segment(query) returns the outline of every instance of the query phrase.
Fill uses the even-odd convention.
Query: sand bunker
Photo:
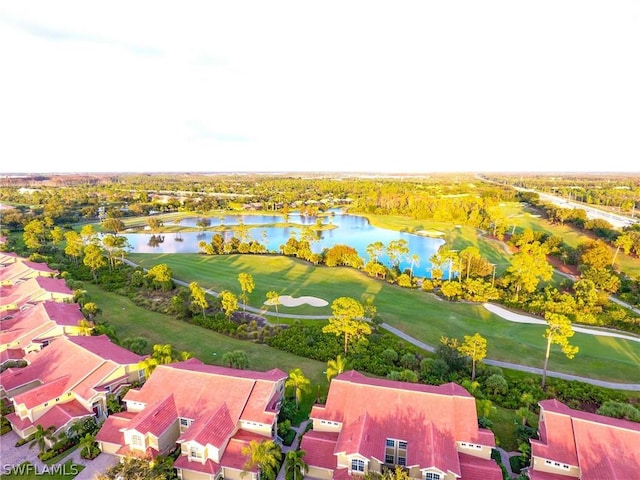
[[[291,297],[293,296],[284,295],[278,297],[278,304],[288,307],[294,307],[306,304],[316,307],[323,307],[328,305],[328,302],[320,298],[311,296]],[[275,302],[271,299],[264,302],[265,305],[275,305]]]
[[[430,230],[420,230],[415,232],[416,234],[424,236],[432,237],[436,237],[445,235],[445,233],[440,231],[434,230],[428,229]]]
[[[488,303],[483,304],[484,308],[504,319],[514,322],[521,323],[547,325],[546,321],[542,319],[526,315],[515,313],[496,305]],[[582,327],[573,325],[573,331],[593,335],[614,337],[637,342],[640,342],[640,337],[637,337],[620,333]]]

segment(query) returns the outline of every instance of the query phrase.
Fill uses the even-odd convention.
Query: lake
[[[372,226],[366,218],[343,213],[337,209],[333,216],[323,217],[323,222],[335,225],[337,228],[318,232],[320,238],[311,244],[311,250],[317,253],[336,244],[345,244],[354,247],[363,259],[368,260],[366,248],[369,244],[379,241],[386,246],[393,240],[405,239],[408,243],[409,257],[417,253],[421,263],[413,269],[415,275],[430,277],[431,264],[428,259],[446,242],[441,239],[384,229]],[[249,236],[265,245],[265,233],[267,249],[275,251],[293,235],[300,239],[301,228],[296,226],[284,227],[250,227],[254,225],[282,223],[284,219],[279,215],[228,215],[223,218],[217,217],[209,217],[210,227],[238,225],[240,219],[249,229]],[[233,236],[234,231],[216,232],[206,231],[204,232],[185,232],[181,233],[182,241],[176,241],[176,233],[163,233],[164,242],[152,246],[148,243],[152,233],[130,234],[125,233],[134,253],[199,253],[198,243],[203,240],[209,243],[214,233],[221,233],[226,240]],[[311,226],[317,222],[314,217],[302,216],[296,213],[290,213],[288,222]],[[181,226],[196,227],[197,217],[182,220]],[[399,264],[402,270],[411,266],[406,258]],[[378,260],[389,266],[389,258],[382,254]],[[444,269],[446,277],[446,265]]]

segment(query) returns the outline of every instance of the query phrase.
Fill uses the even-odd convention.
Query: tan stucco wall
[[[258,476],[254,473],[247,473],[243,476],[241,470],[232,469],[232,468],[223,467],[223,474],[225,480],[255,480]]]
[[[545,459],[538,457],[533,457],[533,470],[544,472],[552,473],[574,477],[579,477],[580,473],[579,469],[576,467],[572,467],[568,470],[551,466],[545,464]],[[548,460],[553,460],[552,458]]]
[[[176,441],[180,435],[178,418],[176,418],[170,427],[157,439],[158,443],[158,450],[161,452],[165,452],[169,450],[175,446]]]
[[[304,477],[304,479],[315,480],[315,479],[320,480],[330,480],[332,477],[332,472],[333,471],[315,467],[310,467],[307,473]]]
[[[110,454],[115,454],[116,452],[120,447],[120,445],[106,442],[98,442],[100,448],[102,452]]]
[[[182,476],[183,480],[214,480],[213,476],[203,473],[199,472],[195,472],[188,470],[178,469],[178,471],[182,473]]]

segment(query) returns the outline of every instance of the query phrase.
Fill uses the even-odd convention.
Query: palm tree
[[[158,364],[168,364],[173,362],[173,350],[171,344],[157,344],[153,346],[152,357],[158,361]]]
[[[257,467],[259,480],[263,476],[265,480],[275,480],[282,455],[280,447],[272,440],[266,440],[259,442],[255,440],[251,440],[249,444],[242,449],[242,454],[248,457],[246,464],[245,462],[243,473]]]
[[[81,336],[90,336],[92,330],[94,326],[93,322],[91,322],[85,319],[80,319],[77,324],[79,332]]]
[[[152,357],[148,357],[138,363],[138,368],[143,369],[146,377],[148,379],[155,369],[159,364],[158,360]]]
[[[266,293],[266,296],[269,302],[270,303],[275,306],[276,313],[277,311],[278,313],[278,309],[280,294],[276,291],[270,291]]]
[[[332,378],[344,372],[346,366],[346,362],[341,355],[338,355],[335,360],[329,360],[327,363],[327,369],[326,373],[328,382],[330,382]]]
[[[88,432],[85,436],[80,439],[79,443],[79,447],[81,454],[87,457],[91,457],[94,451],[97,447],[95,440],[95,436],[89,433]]]
[[[289,371],[289,376],[285,383],[285,387],[292,387],[294,390],[294,394],[296,402],[296,408],[299,408],[299,403],[301,399],[303,391],[305,391],[310,383],[309,379],[305,377],[301,369],[297,368]]]
[[[29,445],[29,449],[36,445],[38,446],[41,454],[45,449],[46,445],[46,441],[51,439],[54,432],[55,432],[56,428],[55,426],[50,426],[46,429],[40,424],[36,426],[36,430],[33,434],[33,437]]]
[[[303,458],[306,453],[304,450],[292,451],[287,452],[285,459],[285,476],[286,480],[295,480],[302,479],[308,470],[308,465],[304,462]]]

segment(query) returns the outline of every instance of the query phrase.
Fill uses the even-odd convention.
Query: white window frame
[[[351,460],[351,471],[354,472],[359,472],[364,473],[366,465],[364,460],[356,458],[355,458]],[[356,468],[353,467],[355,466]]]

